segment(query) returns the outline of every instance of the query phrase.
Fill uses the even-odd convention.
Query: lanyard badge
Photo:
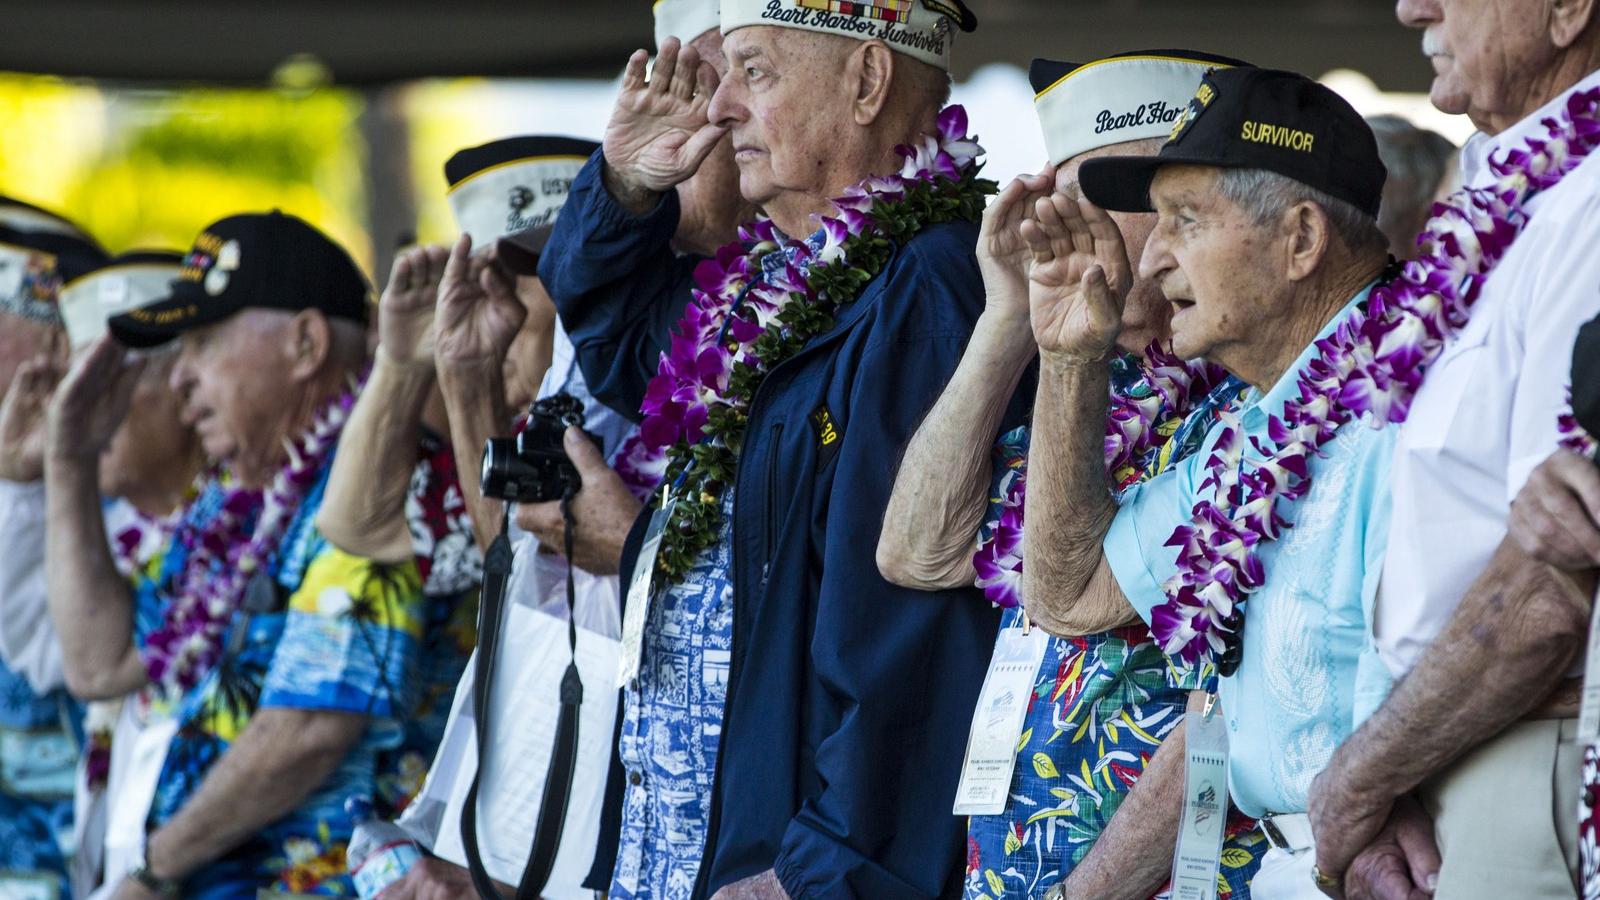
[[[1228,806],[1228,736],[1222,717],[1216,715],[1216,694],[1208,694],[1202,712],[1189,712],[1186,717],[1186,747],[1184,804],[1173,868],[1171,897],[1175,900],[1215,900],[1218,890],[1217,881]]]

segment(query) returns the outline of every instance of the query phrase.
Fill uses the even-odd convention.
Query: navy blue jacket
[[[707,840],[696,897],[772,867],[792,898],[929,898],[960,894],[965,824],[951,809],[972,712],[998,628],[998,615],[975,588],[924,593],[891,585],[879,575],[874,555],[902,448],[952,376],[985,297],[974,255],[975,224],[932,226],[899,250],[857,300],[842,309],[834,326],[772,372],[754,398],[735,486],[733,526],[733,654]],[[613,409],[636,411],[688,296],[694,258],[676,258],[669,247],[680,213],[673,193],[647,216],[636,217],[617,206],[600,182],[598,153],[578,176],[541,261],[540,275],[572,340],[593,395]],[[595,873],[608,881],[619,824],[620,768],[615,765]],[[621,570],[631,572],[643,528],[636,524]],[[1007,427],[1022,419],[1013,409]]]

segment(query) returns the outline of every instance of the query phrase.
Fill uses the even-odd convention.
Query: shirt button
[[[642,776],[640,772],[636,771],[629,772],[629,783],[634,786],[639,786],[642,781]]]

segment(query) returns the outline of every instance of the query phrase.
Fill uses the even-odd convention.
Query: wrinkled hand
[[[457,900],[476,896],[469,870],[437,858],[429,857],[421,860],[407,872],[406,876],[380,893],[381,900]],[[505,894],[511,892],[511,887],[497,884]]]
[[[472,255],[471,237],[464,234],[451,250],[442,274],[435,320],[435,354],[437,365],[444,367],[487,363],[498,366],[503,362],[527,315],[526,306],[516,297],[513,278],[499,264],[493,253]]]
[[[644,78],[648,53],[640,49],[629,58],[617,101],[603,138],[606,187],[625,204],[635,208],[653,206],[655,196],[690,178],[728,129],[710,122],[706,112],[719,80],[711,64],[703,62],[694,47],[683,47],[675,37],[661,45],[649,82]]]
[[[1321,873],[1337,878],[1348,870],[1353,859],[1370,845],[1389,820],[1395,805],[1393,797],[1379,796],[1349,788],[1342,780],[1342,769],[1337,758],[1314,779],[1308,797],[1308,812],[1316,842],[1316,864]]]
[[[1433,896],[1441,860],[1434,833],[1433,821],[1415,798],[1408,796],[1398,800],[1388,822],[1372,843],[1355,858],[1345,876],[1343,896],[1347,900],[1427,900]]]
[[[47,352],[19,366],[0,406],[0,479],[21,483],[37,482],[43,475],[47,436],[47,414],[51,396],[63,374],[62,364]]]
[[[1054,175],[1053,166],[1038,174],[1019,176],[1006,186],[984,212],[976,252],[985,287],[988,309],[1003,315],[1026,321],[1028,317],[1028,271],[1032,258],[1028,244],[1021,235],[1021,223],[1032,217],[1036,202],[1050,193]]]
[[[379,327],[380,347],[395,362],[432,366],[434,360],[433,324],[440,286],[450,253],[446,247],[431,246],[411,248],[397,256],[379,305]]]
[[[576,523],[571,563],[595,575],[610,575],[619,573],[623,544],[642,506],[615,472],[608,466],[599,448],[577,426],[566,430],[563,443],[566,453],[581,477],[582,487],[572,500],[571,507]],[[565,554],[564,523],[559,500],[541,504],[522,504],[517,507],[516,516],[518,526],[535,535],[545,548]]]
[[[1526,553],[1561,570],[1578,571],[1600,567],[1600,465],[1571,451],[1559,450],[1533,471],[1511,506],[1510,533]]]
[[[1030,250],[1029,295],[1031,318],[1036,340],[1042,352],[1057,355],[1075,363],[1103,360],[1114,350],[1121,328],[1122,307],[1132,283],[1132,272],[1119,228],[1103,210],[1059,191],[1036,201],[1034,216],[1021,222],[1019,230]]]
[[[47,451],[52,458],[96,462],[128,414],[135,389],[146,364],[144,357],[130,358],[129,352],[109,336],[104,336],[76,361],[58,387],[49,408]]]
[[[711,900],[788,900],[788,896],[772,869],[724,886],[712,896]]]

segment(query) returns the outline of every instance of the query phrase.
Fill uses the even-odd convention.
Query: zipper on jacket
[[[764,589],[768,582],[771,566],[776,554],[776,540],[779,524],[779,518],[777,497],[778,491],[778,466],[779,454],[778,450],[783,430],[783,422],[777,422],[772,427],[766,471],[766,520],[764,524],[764,534],[763,551],[765,555],[760,582],[760,588]]]

